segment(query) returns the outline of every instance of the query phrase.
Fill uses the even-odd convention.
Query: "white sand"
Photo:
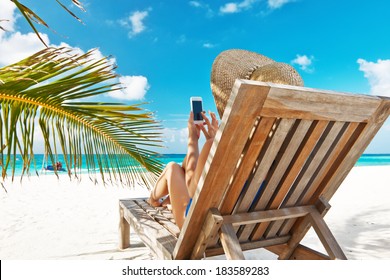
[[[127,188],[96,186],[85,176],[81,183],[70,181],[66,176],[57,181],[55,176],[46,175],[39,177],[24,178],[22,186],[18,181],[12,184],[6,182],[8,194],[0,189],[0,259],[33,260],[66,259],[135,259],[139,260],[151,258],[149,251],[135,234],[131,234],[132,247],[123,251],[118,249],[118,199],[123,198],[148,196],[147,190],[139,187],[133,190]],[[349,259],[390,259],[390,165],[381,167],[355,167],[330,202],[332,207],[325,219]],[[312,230],[304,240],[305,245],[321,249],[321,245]],[[252,259],[265,257],[272,259],[273,255],[258,250],[245,253],[247,258]]]

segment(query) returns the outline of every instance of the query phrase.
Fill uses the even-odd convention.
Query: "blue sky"
[[[68,0],[61,1],[84,21],[82,25],[70,16],[53,0],[23,0],[24,4],[31,8],[49,24],[50,29],[38,28],[44,39],[52,46],[67,45],[85,52],[93,48],[98,48],[98,54],[105,56],[112,55],[118,67],[117,71],[128,90],[114,96],[105,96],[104,100],[119,101],[129,103],[150,102],[143,107],[155,112],[158,120],[163,122],[166,149],[159,151],[165,153],[186,153],[186,120],[190,109],[189,100],[191,96],[203,96],[205,110],[216,111],[210,88],[210,71],[214,58],[222,51],[233,48],[240,48],[260,53],[280,62],[288,63],[294,66],[303,78],[305,86],[339,91],[390,96],[390,19],[388,15],[390,1],[384,0],[371,1],[301,0],[244,0],[232,1],[218,0],[212,1],[160,0],[81,0],[87,12],[82,12]],[[17,14],[11,0],[0,0],[0,19],[10,19],[2,24],[9,32],[0,31],[0,67],[14,62],[44,48],[24,20]],[[390,121],[387,121],[366,152],[371,153],[390,153]]]

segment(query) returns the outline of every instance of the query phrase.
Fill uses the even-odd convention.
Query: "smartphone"
[[[194,117],[194,121],[196,124],[203,123],[203,118],[201,114],[201,113],[203,110],[202,102],[202,98],[200,97],[191,97],[190,100],[191,106],[191,110],[193,113]]]

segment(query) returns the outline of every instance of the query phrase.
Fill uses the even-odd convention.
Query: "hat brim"
[[[296,70],[290,65],[283,63],[279,63],[267,57],[260,54],[244,50],[232,49],[220,53],[214,61],[211,73],[211,88],[219,115],[222,118],[227,102],[236,79],[249,79],[267,82],[302,86],[303,82],[302,79]]]

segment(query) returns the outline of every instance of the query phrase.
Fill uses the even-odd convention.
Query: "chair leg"
[[[328,254],[331,259],[340,259],[345,260],[347,259],[341,248],[325,222],[323,218],[318,212],[319,211],[312,211],[309,215],[311,222],[312,225],[314,229],[321,241]]]
[[[304,230],[307,225],[311,225],[314,229],[316,233],[328,254],[330,259],[347,259],[341,248],[325,222],[321,214],[318,210],[313,210],[304,218],[300,226],[295,231],[287,245],[287,248],[279,255],[279,259],[290,259],[296,250],[299,245],[299,243],[303,238],[305,232]]]
[[[241,248],[240,244],[233,227],[231,224],[223,224],[220,229],[220,239],[225,253],[228,260],[244,260],[245,258]]]
[[[278,259],[282,260],[286,260],[291,258],[302,240],[309,229],[312,221],[308,214],[306,216],[302,218],[302,221],[296,229],[295,229],[293,234],[285,249],[279,254],[279,258]],[[327,200],[326,200],[321,197],[318,200],[315,204],[316,207],[318,212],[321,216],[321,217],[325,216],[331,207]]]
[[[209,241],[213,239],[217,235],[220,228],[223,222],[223,218],[217,208],[213,208],[209,210],[209,211],[204,224],[203,225],[201,232],[195,245],[191,256],[191,259],[201,259],[204,253]]]
[[[120,215],[119,224],[119,248],[121,249],[125,249],[129,247],[130,245],[130,226],[127,220],[125,219],[124,214],[124,210],[120,204],[119,209],[119,217]]]

